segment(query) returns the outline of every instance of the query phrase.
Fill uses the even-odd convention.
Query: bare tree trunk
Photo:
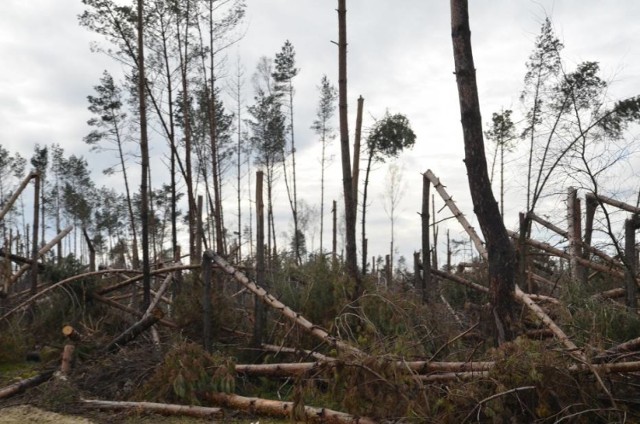
[[[265,265],[264,242],[264,212],[263,189],[263,172],[259,170],[256,174],[256,231],[257,235],[256,258],[256,282],[259,287],[265,287]],[[253,347],[259,347],[263,342],[263,338],[266,328],[266,313],[263,303],[255,296],[254,321],[254,329],[252,343]]]
[[[358,189],[359,169],[361,142],[362,118],[364,97],[359,96],[357,106],[356,125],[354,143],[354,152],[352,172],[353,199],[355,208],[354,217],[355,222],[357,219]],[[366,254],[362,256],[366,259]],[[362,272],[364,273],[364,267]]]
[[[337,203],[334,199],[332,210],[333,225],[332,238],[332,264],[335,270],[337,263]]]
[[[143,261],[143,295],[142,310],[146,310],[150,302],[151,277],[150,272],[149,247],[149,192],[148,194],[149,154],[147,130],[146,105],[144,51],[143,34],[143,4],[144,0],[137,0],[137,13],[138,17],[137,21],[138,63],[138,87],[140,131],[141,165],[141,190],[140,188],[141,203],[142,239]]]
[[[432,217],[433,235],[434,235],[433,240],[432,263],[432,268],[438,269],[438,227],[436,223],[435,195],[433,193],[431,196]]]
[[[474,209],[487,244],[488,261],[489,265],[490,295],[495,320],[496,340],[500,343],[513,339],[515,280],[515,255],[501,217],[499,208],[492,191],[488,175],[484,147],[481,117],[472,51],[467,0],[451,0],[451,19],[455,69],[458,88],[465,149],[465,162]]]
[[[212,310],[211,299],[213,264],[212,253],[209,251],[205,251],[202,257],[202,274],[204,290],[203,291],[203,342],[204,348],[208,353],[212,352],[212,342],[211,344],[212,330],[211,325],[212,317],[211,308]]]
[[[355,211],[352,182],[348,124],[347,85],[347,39],[346,16],[346,0],[338,0],[338,14],[339,36],[338,46],[339,50],[339,112],[341,147],[344,201],[345,205],[346,233],[346,266],[349,276],[355,281],[356,285],[355,291],[352,297],[357,298],[360,294],[361,290],[357,264],[357,257],[355,241]]]
[[[423,176],[422,211],[421,217],[422,227],[422,267],[423,271],[420,289],[422,302],[428,302],[431,297],[432,286],[431,277],[430,237],[429,230],[429,219],[430,181],[426,176]]]
[[[584,272],[577,259],[582,258],[581,227],[581,218],[580,203],[577,197],[577,190],[571,186],[568,190],[567,205],[567,214],[568,232],[567,230],[569,244],[570,264],[571,276],[574,281],[583,281]]]
[[[363,188],[362,214],[361,227],[362,251],[363,258],[362,259],[362,272],[365,276],[367,272],[367,255],[365,243],[366,237],[366,221],[367,199],[369,178],[373,156],[373,152],[370,151],[365,172],[365,176]]]
[[[191,127],[191,121],[189,107],[189,95],[187,69],[188,45],[188,39],[189,17],[190,13],[189,8],[191,2],[186,2],[185,23],[184,53],[182,47],[180,25],[177,25],[177,34],[180,56],[180,64],[182,87],[182,109],[184,125],[185,157],[185,165],[186,169],[185,181],[187,188],[188,206],[189,246],[190,264],[201,258],[196,252],[196,238],[199,231],[198,224],[196,217],[197,208],[193,188],[193,178],[191,156],[191,140],[192,136]]]
[[[38,275],[38,263],[39,251],[38,247],[39,225],[39,215],[40,209],[39,205],[41,188],[40,186],[41,174],[35,172],[34,177],[34,195],[33,218],[33,230],[31,276],[31,295],[35,295],[37,293]]]
[[[82,229],[89,252],[90,258],[89,271],[92,272],[96,270],[95,261],[96,257],[96,253],[95,249],[86,229],[86,227],[83,227]]]
[[[219,408],[215,408],[190,405],[184,405],[144,402],[107,401],[103,400],[93,400],[81,399],[80,402],[84,407],[108,410],[129,410],[137,414],[143,411],[150,413],[158,413],[164,415],[173,415],[194,417],[203,419],[220,418],[224,416],[223,411]]]

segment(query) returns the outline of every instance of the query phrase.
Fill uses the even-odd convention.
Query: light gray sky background
[[[348,0],[347,7],[349,53],[348,64],[350,131],[354,131],[356,98],[361,94],[365,99],[365,129],[386,112],[407,114],[417,136],[416,147],[398,160],[404,171],[405,192],[396,222],[396,247],[408,259],[420,246],[421,173],[430,168],[439,176],[462,211],[476,225],[467,184],[450,34],[449,2],[430,0]],[[101,172],[107,159],[89,151],[81,139],[89,132],[86,96],[92,93],[104,68],[118,72],[118,65],[106,56],[90,52],[90,43],[100,39],[77,24],[77,16],[84,8],[79,0],[3,0],[0,4],[0,145],[30,158],[35,144],[60,143],[68,154],[84,155],[93,169],[93,176],[99,184],[106,181]],[[473,45],[483,120],[489,121],[492,113],[506,107],[521,115],[519,95],[522,89],[526,62],[545,16],[551,16],[557,34],[566,46],[563,55],[568,70],[583,60],[600,61],[603,76],[612,83],[609,93],[613,99],[640,94],[640,2],[633,0],[602,1],[588,0],[502,0],[492,1],[470,0],[470,14]],[[324,0],[247,0],[246,37],[235,47],[248,74],[244,98],[247,106],[252,100],[250,77],[260,56],[273,57],[287,38],[294,44],[300,74],[295,80],[295,114],[299,196],[311,206],[319,206],[320,144],[310,128],[318,100],[317,86],[324,73],[337,85],[337,25],[336,2]],[[370,255],[386,254],[391,233],[382,197],[387,167],[380,165],[374,170],[370,187],[369,224]],[[515,230],[518,212],[524,209],[522,155],[517,152],[509,156],[505,223]],[[338,140],[333,143],[334,164],[327,174],[325,228],[329,228],[331,199],[342,203]],[[290,231],[287,195],[282,184],[276,196],[279,231]],[[225,186],[229,227],[235,230],[234,186]],[[453,238],[464,238],[460,227],[451,220],[440,225],[441,243],[448,227]],[[564,215],[564,204],[558,203],[547,210],[559,223]],[[158,184],[164,167],[157,157],[152,163]],[[308,245],[318,247],[318,233],[308,235]],[[325,246],[329,246],[330,230],[325,231]],[[438,209],[444,204],[436,198]]]

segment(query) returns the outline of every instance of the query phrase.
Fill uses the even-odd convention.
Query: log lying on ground
[[[328,334],[328,332],[312,323],[300,314],[294,311],[271,295],[264,289],[248,278],[242,273],[226,262],[223,258],[212,252],[208,252],[216,263],[227,273],[243,285],[263,302],[280,312],[283,316],[302,328],[306,331],[335,348],[352,354],[363,355],[363,352],[341,340]]]
[[[206,407],[187,405],[168,404],[147,402],[128,402],[116,401],[94,400],[82,399],[81,402],[84,406],[97,409],[116,410],[134,410],[137,412],[143,412],[156,413],[164,415],[174,415],[187,416],[199,418],[221,418],[224,412],[219,408]]]
[[[621,354],[632,352],[640,351],[640,337],[628,341],[608,349],[603,353],[595,357],[594,360],[599,361],[603,361]]]
[[[6,398],[19,393],[29,388],[34,387],[47,381],[53,376],[55,370],[47,370],[33,377],[19,381],[10,385],[0,389],[0,399]]]
[[[231,394],[217,393],[207,393],[206,398],[213,403],[227,408],[239,410],[259,415],[265,415],[273,417],[290,418],[295,404],[291,402],[278,401],[251,397],[245,397]],[[296,413],[294,420],[308,422],[337,423],[366,424],[373,424],[376,422],[368,418],[356,416],[341,412],[323,408],[304,406],[304,410]],[[305,416],[298,416],[299,413]]]
[[[587,359],[583,352],[571,341],[561,328],[557,326],[553,320],[524,292],[516,285],[515,292],[515,297],[539,318],[553,333],[558,340],[565,345],[570,355],[582,362],[587,362]]]
[[[245,374],[255,376],[278,377],[295,377],[311,371],[315,369],[319,370],[323,368],[335,366],[339,363],[343,363],[345,367],[351,365],[336,361],[322,362],[284,363],[266,364],[236,364],[235,369],[237,373]],[[481,361],[479,362],[443,362],[415,361],[409,362],[397,361],[396,364],[399,368],[404,368],[409,372],[420,374],[437,373],[452,373],[481,372],[490,370],[494,366],[494,362]]]
[[[300,356],[311,357],[319,361],[330,361],[335,359],[317,352],[296,348],[287,347],[268,344],[262,344],[261,347],[266,351],[278,353],[286,353],[295,354]]]
[[[146,315],[140,320],[130,327],[117,337],[105,348],[105,352],[112,353],[119,349],[137,337],[153,325],[161,320],[165,316],[161,309],[157,308],[150,314]]]

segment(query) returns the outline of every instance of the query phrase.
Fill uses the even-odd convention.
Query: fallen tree
[[[135,402],[113,401],[81,399],[81,404],[86,407],[105,410],[133,410],[137,412],[143,412],[156,413],[166,415],[176,415],[187,416],[205,419],[210,418],[219,418],[223,417],[223,411],[219,408],[206,407],[189,405],[182,405],[147,402]]]
[[[233,394],[217,393],[207,393],[206,398],[213,403],[225,407],[255,414],[264,415],[274,417],[289,418],[296,421],[310,422],[333,423],[341,424],[345,423],[358,424],[373,424],[376,422],[366,417],[360,417],[337,411],[325,408],[297,405],[292,402],[279,401],[259,398],[255,397],[245,397]]]

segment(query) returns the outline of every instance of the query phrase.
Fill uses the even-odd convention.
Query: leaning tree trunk
[[[451,21],[456,80],[458,87],[461,116],[465,148],[465,162],[474,209],[487,245],[491,303],[495,320],[497,341],[502,342],[513,338],[515,275],[515,255],[501,217],[499,208],[492,191],[487,169],[479,103],[471,43],[467,0],[451,0]]]

